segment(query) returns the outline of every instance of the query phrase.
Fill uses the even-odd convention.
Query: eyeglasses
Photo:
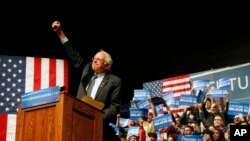
[[[99,61],[106,62],[104,59],[96,58],[98,57],[94,57],[93,56],[92,61],[96,61],[94,60],[101,62]]]

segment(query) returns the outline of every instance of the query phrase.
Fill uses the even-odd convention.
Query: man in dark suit
[[[59,21],[54,21],[52,24],[52,28],[57,34],[67,53],[69,58],[73,65],[81,74],[81,79],[78,90],[77,94],[77,98],[81,99],[87,95],[91,96],[94,100],[105,103],[103,110],[104,114],[104,140],[108,139],[111,140],[110,134],[111,130],[106,129],[110,127],[109,122],[115,123],[116,119],[115,120],[116,116],[119,112],[119,108],[121,104],[120,94],[121,88],[121,79],[113,74],[108,73],[111,68],[113,61],[109,53],[108,53],[103,50],[101,50],[95,54],[96,55],[92,58],[92,62],[86,63],[82,56],[80,54],[72,45],[62,30],[61,25]],[[89,94],[87,90],[91,87]],[[93,84],[94,81],[94,86],[89,83]]]

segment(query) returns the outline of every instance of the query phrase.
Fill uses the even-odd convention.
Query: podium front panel
[[[102,141],[103,133],[102,128],[103,130],[103,112],[89,105],[78,99],[67,94],[61,94],[59,102],[42,105],[25,109],[21,109],[20,106],[17,115],[16,141]]]

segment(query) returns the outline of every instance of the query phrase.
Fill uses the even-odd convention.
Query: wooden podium
[[[59,102],[52,103],[24,109],[19,108],[17,114],[16,141],[102,141],[103,135],[103,112],[84,102],[68,94],[60,94],[60,98]]]

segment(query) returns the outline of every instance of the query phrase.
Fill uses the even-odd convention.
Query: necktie
[[[90,81],[89,85],[87,89],[87,95],[90,96],[91,96],[91,92],[95,83],[95,80],[97,77],[95,74]]]

